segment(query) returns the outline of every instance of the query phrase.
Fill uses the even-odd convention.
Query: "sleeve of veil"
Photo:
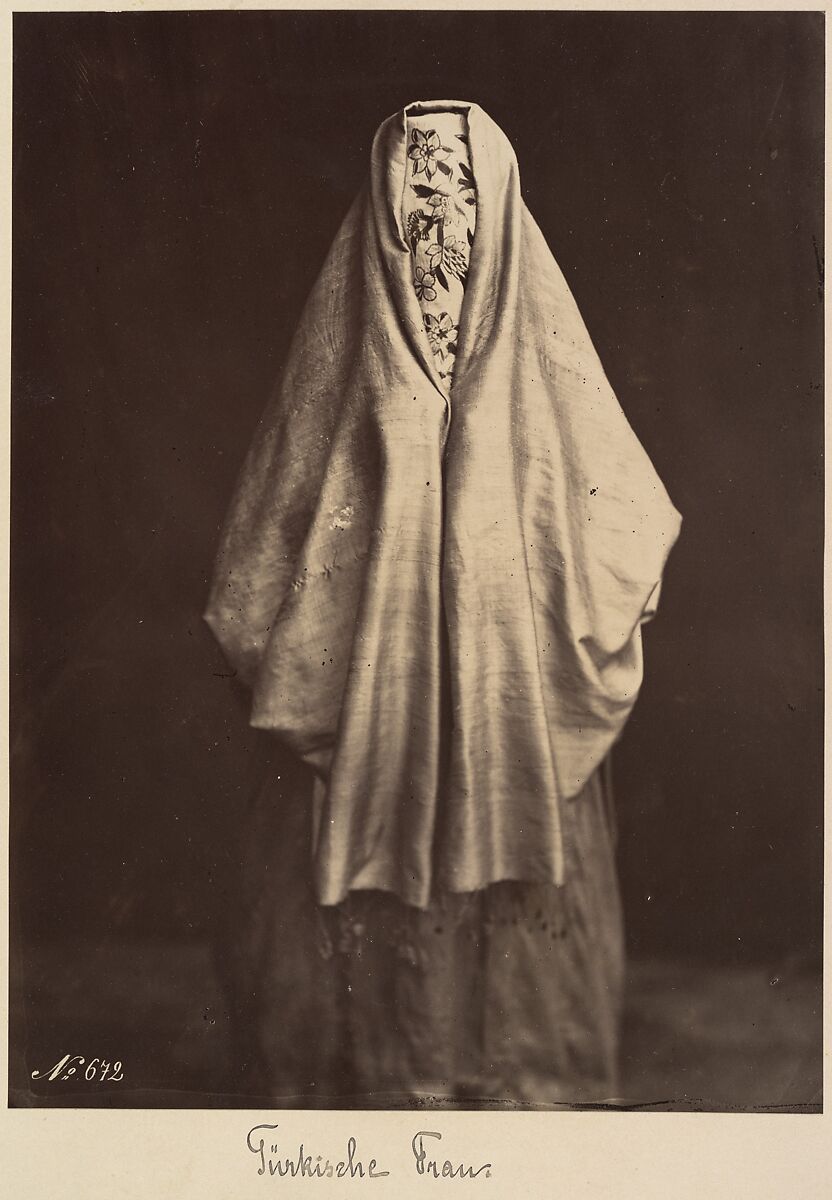
[[[270,631],[292,582],[293,569],[316,508],[329,458],[332,438],[350,364],[341,347],[333,344],[333,334],[342,324],[332,316],[344,312],[354,274],[356,213],[363,199],[359,196],[338,234],[309,297],[289,350],[284,373],[261,419],[239,475],[220,538],[205,619],[242,682],[253,688],[269,638]]]
[[[644,669],[640,629],[656,614],[667,557],[679,534],[681,519],[648,455],[630,426],[612,389],[570,289],[532,217],[525,212],[526,253],[537,274],[536,336],[545,358],[557,415],[548,448],[555,499],[550,516],[549,541],[559,549],[559,563],[540,586],[540,606],[549,614],[558,650],[556,668],[551,677],[551,714],[558,741],[562,784],[566,794],[575,794],[604,757],[619,734],[638,694]]]

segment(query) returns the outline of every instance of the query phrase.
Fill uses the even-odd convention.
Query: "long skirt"
[[[315,903],[309,870],[312,820],[309,783],[301,774],[278,785],[268,773],[253,802],[238,855],[240,884],[231,907],[233,934],[222,943],[217,963],[225,980],[245,1090],[294,1107],[392,1107],[432,1103],[474,1106],[582,1104],[613,1099],[617,1093],[617,1049],[624,966],[623,935],[611,805],[603,770],[594,775],[579,796],[564,803],[565,885],[502,882],[475,893],[437,895],[427,910],[417,910],[382,892],[356,892],[335,908],[322,908]]]

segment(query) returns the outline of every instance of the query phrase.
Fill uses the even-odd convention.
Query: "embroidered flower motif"
[[[450,149],[442,146],[435,130],[422,131],[414,128],[412,135],[412,143],[408,150],[408,156],[414,163],[413,171],[414,175],[424,173],[427,179],[431,180],[438,170],[450,176],[451,170],[444,161],[451,153]]]
[[[410,240],[427,240],[434,223],[434,217],[425,213],[422,209],[418,209],[409,214],[407,221],[407,235]]]
[[[411,130],[407,153],[412,166],[405,201],[405,226],[412,255],[411,266],[414,290],[422,311],[425,331],[434,356],[437,373],[445,386],[451,387],[459,334],[458,323],[461,307],[459,284],[466,286],[475,220],[475,190],[473,174],[468,163],[467,139],[463,134],[448,138],[449,145],[442,144],[442,127]]]
[[[457,349],[456,340],[459,329],[447,312],[443,312],[439,317],[429,313],[424,314],[424,322],[428,339],[434,354],[446,358],[448,354],[455,354]]]
[[[416,266],[414,274],[414,285],[417,297],[421,301],[435,301],[437,294],[435,288],[435,277],[432,272],[426,270],[420,266]]]
[[[440,266],[444,268],[457,278],[464,284],[468,267],[468,249],[463,241],[456,238],[448,238],[442,244],[434,243],[427,248],[427,255],[432,271],[436,272]]]
[[[446,244],[445,248],[444,263],[447,269],[458,278],[463,285],[467,282],[467,275],[469,263],[468,250],[463,242],[456,240],[451,244]]]

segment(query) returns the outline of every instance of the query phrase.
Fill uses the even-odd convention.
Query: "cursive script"
[[[415,1161],[415,1169],[419,1175],[437,1178],[474,1179],[483,1172],[486,1179],[491,1177],[491,1163],[485,1163],[476,1168],[461,1163],[455,1164],[446,1159],[440,1163],[435,1159],[429,1157],[423,1139],[430,1138],[440,1141],[442,1136],[439,1132],[422,1130],[415,1134],[411,1142],[411,1147]]]
[[[348,1139],[346,1157],[334,1161],[319,1154],[314,1155],[305,1151],[304,1143],[300,1143],[296,1154],[283,1157],[273,1133],[279,1125],[261,1124],[251,1128],[246,1139],[248,1149],[259,1158],[258,1175],[265,1176],[316,1178],[366,1178],[373,1179],[388,1176],[391,1172],[377,1169],[377,1159],[371,1157],[367,1165],[357,1156],[357,1142],[353,1136]]]

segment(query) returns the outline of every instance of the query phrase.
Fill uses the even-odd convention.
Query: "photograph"
[[[8,1109],[254,1110],[246,1165],[270,1174],[268,1132],[283,1110],[513,1113],[823,1113],[824,743],[824,12],[787,10],[151,9],[12,12]],[[412,1146],[418,1170],[441,1153],[425,1140]]]

